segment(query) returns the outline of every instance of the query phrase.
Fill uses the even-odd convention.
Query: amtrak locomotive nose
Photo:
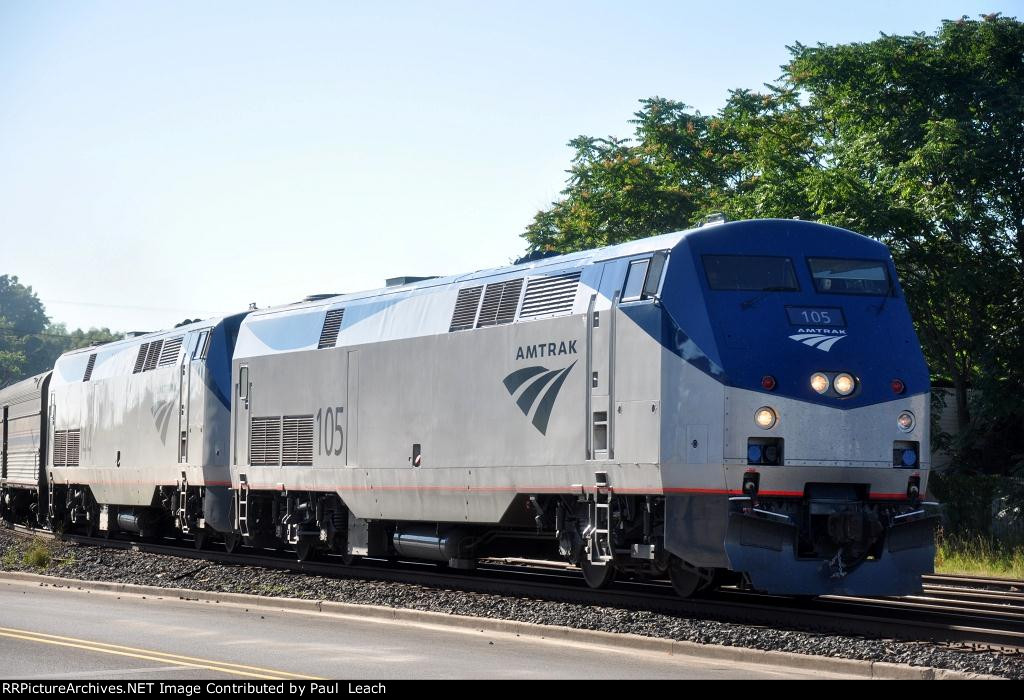
[[[877,593],[918,590],[920,572],[932,570],[932,520],[919,500],[927,485],[929,384],[927,371],[887,248],[874,240],[846,231],[799,221],[741,222],[703,230],[684,239],[697,272],[692,280],[668,278],[661,297],[667,313],[702,334],[697,344],[709,349],[709,360],[719,366],[724,395],[723,466],[728,515],[719,521],[724,550],[716,562],[745,573],[756,588],[810,594],[829,592]],[[686,492],[669,498],[669,512],[699,513],[697,501],[714,497]],[[679,547],[681,556],[713,562],[670,534],[666,545]],[[685,301],[695,294],[704,299],[708,326],[701,329],[701,314]]]

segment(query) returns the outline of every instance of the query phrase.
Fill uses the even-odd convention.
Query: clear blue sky
[[[294,301],[310,293],[350,291],[381,286],[387,276],[459,273],[506,263],[523,251],[522,231],[537,211],[558,196],[569,162],[568,140],[579,134],[626,136],[639,99],[655,95],[681,100],[709,113],[719,109],[729,88],[756,88],[778,76],[790,43],[869,41],[883,33],[933,32],[943,19],[997,11],[1022,17],[1024,0],[800,2],[403,2],[53,2],[0,0],[0,273],[17,274],[40,294],[51,317],[72,327],[107,326],[120,330],[163,328],[184,318]]]

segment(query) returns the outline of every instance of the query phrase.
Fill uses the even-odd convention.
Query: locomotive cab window
[[[709,287],[713,290],[726,291],[798,291],[799,287],[792,261],[789,257],[722,255],[703,255],[703,263]]]
[[[621,300],[626,301],[652,298],[657,295],[666,259],[664,252],[648,258],[631,261],[628,267]]]
[[[644,259],[631,262],[628,269],[622,296],[623,301],[631,300],[640,299],[642,295],[650,262],[650,259]]]
[[[879,295],[889,295],[891,288],[886,263],[880,261],[822,258],[807,258],[816,289],[820,293]]]
[[[239,371],[238,395],[240,399],[247,399],[248,397],[249,375],[247,366],[242,366]]]
[[[194,347],[192,355],[192,359],[200,359],[205,358],[207,342],[209,335],[209,330],[202,330],[200,333]]]

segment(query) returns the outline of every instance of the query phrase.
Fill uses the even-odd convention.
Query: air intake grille
[[[313,460],[313,415],[305,416],[286,416],[283,420],[283,439],[282,462],[283,466],[312,466]]]
[[[570,312],[574,302],[580,277],[580,272],[575,272],[555,276],[531,279],[528,283],[522,309],[520,313],[520,319]]]
[[[93,370],[95,365],[97,354],[90,354],[88,361],[84,374],[82,382],[86,382],[90,381]]]
[[[277,466],[281,464],[281,416],[273,417],[252,417],[250,423],[249,456],[251,465],[258,466]]]
[[[140,346],[133,369],[133,373],[138,373],[142,371],[149,347],[149,343],[145,343]]]
[[[484,297],[477,324],[477,328],[510,323],[514,320],[523,283],[521,278],[500,283],[496,283],[487,285],[484,293]]]
[[[67,431],[54,431],[52,451],[53,451],[53,466],[60,467],[66,466],[67,456]]]
[[[176,364],[179,351],[183,340],[183,336],[168,339],[164,344],[159,356],[158,367],[164,367]]]
[[[450,326],[449,332],[469,329],[473,328],[483,287],[479,286],[460,289],[458,295]]]
[[[80,430],[76,429],[67,431],[67,449],[66,466],[71,467],[75,467],[79,466],[80,454]]]
[[[156,367],[164,342],[163,340],[150,342],[143,367],[143,371],[150,371]]]
[[[327,312],[318,345],[318,349],[330,348],[335,346],[344,315],[344,309],[335,309]]]
[[[53,465],[56,467],[70,467],[79,466],[80,444],[80,429],[72,430],[55,431],[53,442]]]

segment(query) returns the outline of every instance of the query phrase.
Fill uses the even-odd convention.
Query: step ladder
[[[54,492],[53,475],[51,472],[47,480],[48,500],[48,506],[47,510],[48,516],[48,522],[50,526],[56,528],[57,526],[55,522],[56,518],[56,511],[54,499]]]
[[[188,491],[187,474],[183,471],[181,474],[181,480],[179,483],[179,493],[178,514],[179,528],[182,533],[187,534],[191,531],[188,525],[187,500],[188,502]]]
[[[241,535],[245,537],[249,537],[248,518],[248,496],[249,490],[246,475],[240,473],[240,479],[239,488],[236,495],[237,499],[237,505],[236,509],[238,530]]]
[[[588,529],[590,537],[589,560],[591,564],[604,565],[613,559],[613,554],[611,536],[611,506],[612,490],[609,484],[607,472],[595,472],[595,487],[594,500],[590,502],[589,525]]]

